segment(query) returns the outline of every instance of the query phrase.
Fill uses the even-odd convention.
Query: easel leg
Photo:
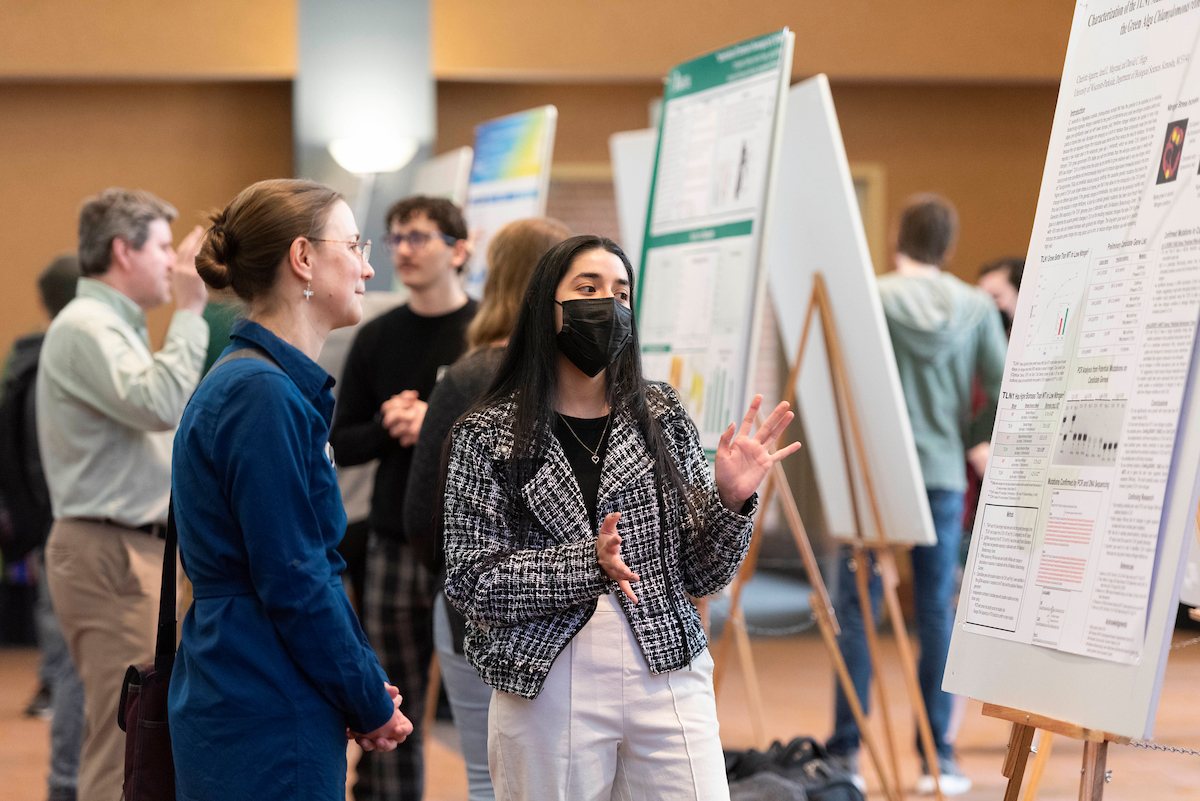
[[[895,733],[891,724],[889,707],[882,668],[882,662],[869,588],[869,564],[865,551],[862,547],[855,547],[854,554],[856,568],[855,575],[867,644],[878,696],[878,709],[881,716],[890,764],[891,775],[899,797],[903,800],[903,781],[898,767],[898,763]]]
[[[731,586],[731,600],[726,624],[741,617],[741,597],[743,589],[756,572],[757,560],[763,537],[763,528],[767,509],[772,499],[774,488],[774,474],[768,476],[761,500],[759,513],[756,517],[752,533],[750,546],[742,565]],[[725,636],[724,631],[714,656],[714,692],[718,699],[730,650],[730,646],[734,638]],[[742,668],[744,674],[748,666],[743,663]]]
[[[1084,741],[1082,778],[1079,797],[1080,801],[1102,801],[1106,774],[1107,741],[1098,742]]]
[[[732,633],[735,639],[747,694],[753,736],[757,747],[764,748],[767,744],[766,739],[762,698],[748,634],[745,627],[744,613],[739,609],[736,617],[731,617],[726,623],[726,627],[732,626]]]
[[[878,776],[884,796],[892,801],[898,801],[898,797],[893,789],[874,740],[874,736],[868,728],[865,714],[838,645],[829,614],[829,608],[822,604],[817,592],[810,595],[810,602],[839,680],[860,731],[860,738],[866,749]]]
[[[1035,801],[1040,782],[1050,755],[1054,739],[1054,733],[1042,730],[1038,748],[1030,774],[1029,782],[1021,801]]]
[[[918,729],[928,770],[934,781],[935,794],[939,801],[944,801],[940,786],[940,772],[936,747],[917,673],[915,657],[904,622],[904,618],[897,591],[898,577],[892,547],[877,548],[876,555],[882,568],[883,590],[895,634],[911,706],[917,719]]]
[[[746,690],[753,738],[757,747],[765,747],[767,743],[762,698],[742,607],[740,602],[743,589],[755,572],[758,554],[762,542],[765,513],[760,513],[755,521],[749,551],[732,585],[730,608],[714,660],[714,695],[719,696],[721,685],[724,678],[731,645],[735,644]],[[773,479],[769,478],[763,494],[763,509],[770,502],[773,486]]]
[[[1014,723],[1009,742],[1002,775],[1009,779],[1003,801],[1018,801],[1021,786],[1033,737],[1036,730],[1035,727],[1019,723]]]

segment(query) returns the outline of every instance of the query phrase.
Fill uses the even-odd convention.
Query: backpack
[[[0,550],[6,563],[15,563],[44,543],[53,522],[48,489],[44,476],[37,442],[35,388],[40,351],[44,335],[35,334],[16,341],[9,363],[10,371],[0,391],[0,494],[11,521],[11,527],[0,535]]]
[[[783,779],[810,801],[864,801],[864,796],[854,784],[851,776],[831,763],[824,747],[812,738],[798,737],[785,745],[778,741],[773,742],[766,752],[752,750],[743,752],[725,751],[725,762],[731,793],[735,790],[750,790],[749,785],[756,775],[770,772]],[[778,794],[784,788],[772,786],[769,794],[762,792],[761,799],[787,798]],[[748,800],[754,796],[747,792],[742,796]],[[765,791],[765,787],[754,787],[757,792]]]

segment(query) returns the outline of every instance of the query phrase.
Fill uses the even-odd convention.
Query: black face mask
[[[557,302],[562,307],[563,327],[556,337],[560,351],[579,369],[589,377],[594,377],[611,364],[619,357],[631,339],[632,331],[632,311],[615,298],[586,298]]]

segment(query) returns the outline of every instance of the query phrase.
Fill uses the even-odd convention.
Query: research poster
[[[1173,465],[1200,309],[1200,140],[1200,29],[1200,0],[1130,0],[1089,4],[1073,33],[1063,77],[1066,89],[1057,109],[1002,388],[989,465],[982,492],[958,622],[966,631],[1126,664],[1141,663],[1150,591],[1155,581],[1174,581],[1174,570],[1155,573],[1165,501],[1175,468],[1190,485],[1196,465]]]
[[[746,401],[758,316],[765,288],[765,272],[760,262],[762,234],[767,214],[773,165],[780,141],[794,36],[787,29],[740,43],[674,67],[667,78],[638,282],[637,310],[644,369],[650,379],[668,381],[679,393],[699,429],[703,446],[712,455],[724,430]]]
[[[472,298],[481,299],[486,271],[486,250],[492,234],[509,222],[528,217],[544,216],[548,191],[557,117],[557,107],[548,105],[484,122],[476,127],[465,215],[475,245],[465,275],[465,289]]]

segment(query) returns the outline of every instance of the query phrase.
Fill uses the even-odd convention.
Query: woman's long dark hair
[[[475,411],[512,400],[515,404],[513,427],[514,447],[511,477],[519,486],[531,477],[553,434],[556,412],[555,401],[558,389],[558,348],[555,330],[555,293],[576,258],[588,252],[601,249],[618,257],[627,271],[631,298],[636,288],[634,270],[621,248],[610,239],[593,235],[581,235],[564,240],[546,253],[535,267],[516,326],[509,340],[504,359],[490,387],[475,407]],[[631,415],[652,456],[660,489],[672,488],[680,500],[682,514],[692,513],[691,494],[670,454],[663,431],[650,414],[646,398],[646,382],[642,371],[637,323],[634,318],[630,341],[619,358],[605,370],[606,398],[612,415],[624,410]]]

